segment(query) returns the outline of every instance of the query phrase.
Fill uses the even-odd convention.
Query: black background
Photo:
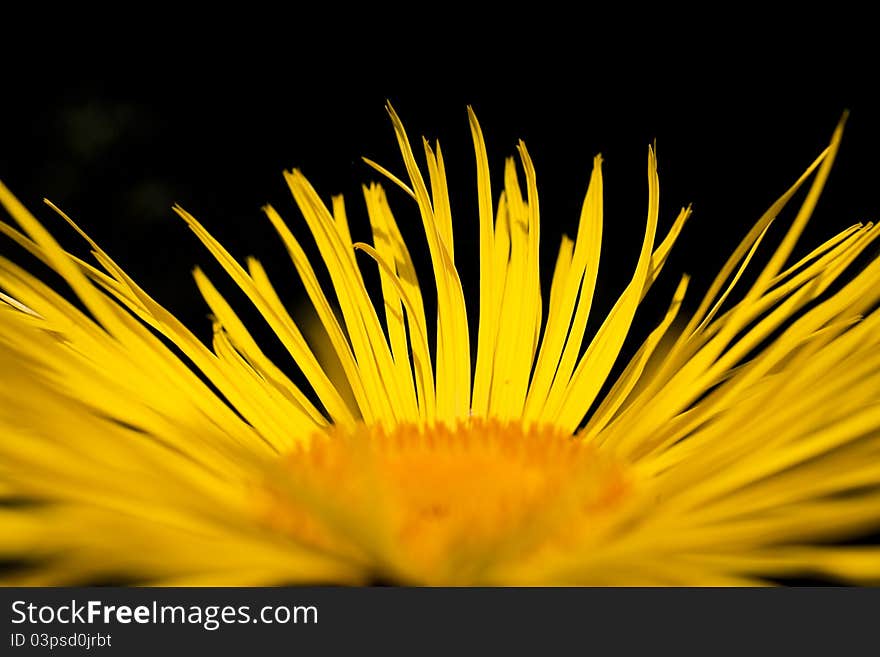
[[[734,53],[712,58],[703,43],[668,52],[656,44],[648,55],[629,53],[630,43],[611,40],[560,55],[518,53],[514,47],[457,64],[454,57],[416,62],[363,48],[337,65],[310,52],[228,52],[221,56],[196,50],[162,61],[106,57],[70,64],[63,55],[40,67],[31,62],[9,67],[8,100],[0,106],[0,178],[77,253],[83,245],[40,200],[46,196],[67,212],[149,291],[203,337],[211,335],[206,312],[188,272],[199,263],[236,298],[206,251],[170,209],[177,202],[191,212],[239,259],[252,254],[263,260],[286,301],[295,307],[302,297],[295,273],[260,208],[271,201],[301,237],[306,229],[280,175],[285,168],[301,167],[322,196],[344,193],[355,238],[369,236],[359,185],[380,177],[359,159],[366,154],[400,175],[405,173],[383,105],[390,98],[416,144],[420,135],[441,141],[447,163],[456,236],[457,259],[475,320],[477,235],[474,166],[465,108],[470,103],[479,115],[488,143],[496,201],[504,157],[513,154],[517,139],[524,138],[537,168],[542,214],[542,274],[546,286],[562,232],[573,236],[594,153],[605,156],[605,231],[597,303],[590,331],[631,276],[644,227],[647,196],[645,169],[647,144],[657,141],[661,184],[661,235],[682,206],[692,202],[695,211],[639,321],[648,326],[666,302],[682,271],[696,275],[689,296],[691,308],[735,243],[824,147],[843,111],[851,112],[837,167],[800,248],[812,247],[851,223],[880,218],[877,104],[870,76],[861,77],[854,59],[841,68],[837,59],[784,52],[753,61]],[[425,251],[417,211],[408,198],[393,189],[390,202],[417,258]],[[430,296],[427,271],[422,281]]]

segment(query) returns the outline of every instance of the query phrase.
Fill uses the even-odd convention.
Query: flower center
[[[491,571],[502,563],[526,562],[539,551],[576,549],[605,529],[633,485],[624,466],[588,444],[549,426],[528,428],[494,421],[472,420],[454,427],[440,426],[429,429],[404,424],[389,432],[359,424],[353,432],[336,428],[314,436],[309,445],[284,456],[284,468],[289,477],[289,490],[274,489],[269,517],[272,525],[307,543],[354,558],[362,558],[381,571],[372,576],[422,583],[491,581]]]

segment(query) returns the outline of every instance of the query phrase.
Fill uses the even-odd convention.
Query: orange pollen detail
[[[427,428],[401,424],[390,432],[360,424],[352,432],[336,428],[314,435],[309,444],[283,457],[286,485],[273,484],[265,517],[272,527],[303,543],[361,561],[389,576],[413,581],[474,581],[487,565],[495,566],[506,559],[520,561],[548,548],[548,541],[556,549],[575,548],[606,527],[632,487],[624,465],[599,452],[595,447],[549,426],[526,428],[519,424],[472,419],[453,428],[443,425]]]

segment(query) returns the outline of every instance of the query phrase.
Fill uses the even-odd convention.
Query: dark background
[[[829,59],[779,55],[750,64],[737,57],[709,61],[699,47],[629,60],[611,41],[598,50],[569,53],[562,59],[478,59],[460,66],[444,60],[403,67],[372,61],[368,50],[333,68],[293,54],[249,61],[196,53],[163,64],[114,61],[113,54],[89,64],[66,64],[63,56],[44,67],[12,67],[7,101],[0,105],[0,178],[76,253],[86,253],[74,234],[40,200],[46,196],[67,212],[151,293],[205,339],[211,335],[206,310],[188,273],[196,263],[204,266],[268,344],[272,337],[235,293],[209,255],[170,208],[177,202],[196,216],[239,259],[253,254],[263,261],[284,299],[295,307],[303,297],[294,270],[260,207],[271,201],[302,238],[306,229],[281,176],[283,169],[300,167],[323,197],[344,192],[355,239],[370,236],[359,185],[380,177],[359,159],[364,154],[403,176],[404,170],[383,105],[390,98],[417,146],[420,134],[441,141],[446,158],[456,236],[456,253],[474,321],[478,270],[474,164],[465,106],[474,105],[488,143],[496,201],[504,157],[514,153],[517,138],[525,139],[538,171],[542,224],[542,272],[546,291],[561,233],[574,235],[594,153],[605,157],[605,231],[597,301],[590,332],[631,277],[644,229],[647,194],[645,170],[647,144],[657,141],[661,184],[661,238],[682,206],[692,202],[695,212],[636,324],[639,337],[665,307],[681,272],[695,274],[688,300],[692,308],[722,262],[753,223],[821,151],[844,110],[851,112],[839,159],[817,213],[801,243],[801,252],[854,222],[880,218],[877,103],[871,81]],[[406,196],[387,185],[396,215],[416,257],[425,252],[417,210]],[[431,296],[428,273],[421,280]],[[1,253],[14,252],[5,241]]]

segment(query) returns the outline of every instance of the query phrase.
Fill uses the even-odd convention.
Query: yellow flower
[[[641,301],[660,273],[690,211],[683,209],[664,238],[657,236],[659,208],[655,155],[649,148],[647,224],[633,277],[588,345],[584,338],[599,267],[603,212],[601,159],[596,157],[575,240],[563,238],[546,302],[539,279],[539,210],[536,174],[524,143],[507,163],[496,206],[481,128],[470,112],[477,173],[479,256],[478,333],[472,341],[463,289],[456,265],[453,227],[442,150],[424,143],[427,171],[420,169],[398,116],[388,107],[407,173],[403,179],[369,162],[414,200],[420,214],[432,268],[437,317],[427,311],[415,265],[381,186],[363,187],[374,244],[353,243],[341,197],[327,207],[299,171],[284,174],[332,280],[332,292],[321,284],[301,245],[272,207],[264,209],[292,258],[331,349],[321,350],[286,310],[257,259],[241,265],[185,210],[178,212],[257,309],[303,373],[308,389],[290,380],[287,363],[272,363],[202,270],[193,273],[215,321],[212,350],[204,345],[83,233],[99,267],[65,252],[45,228],[2,185],[0,200],[23,232],[1,223],[2,232],[58,273],[76,295],[66,298],[5,257],[0,260],[0,495],[0,557],[19,565],[4,572],[6,583],[53,584],[115,580],[164,584],[326,583],[750,585],[793,576],[823,576],[849,582],[880,582],[880,549],[840,543],[880,527],[880,265],[880,259],[853,264],[879,233],[872,224],[856,224],[790,264],[791,255],[829,174],[843,130],[755,225],[727,261],[687,324],[675,322],[689,279],[683,276],[666,313],[606,393],[604,389]],[[799,188],[813,180],[790,227],[761,270],[742,277],[770,226]],[[364,267],[378,267],[382,302],[370,298],[362,273]]]

